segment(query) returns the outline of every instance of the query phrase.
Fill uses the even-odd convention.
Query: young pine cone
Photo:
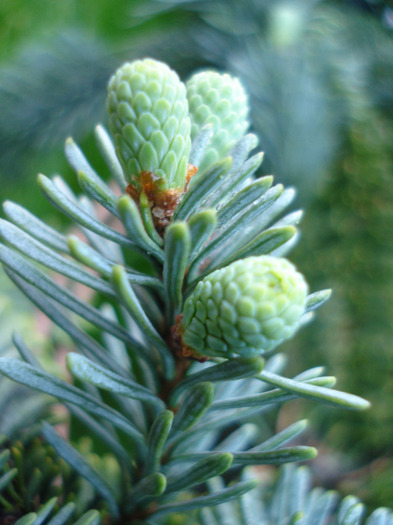
[[[182,191],[186,184],[188,160],[191,145],[190,134],[190,121],[185,86],[180,80],[177,74],[164,63],[151,59],[144,59],[125,64],[119,68],[109,81],[107,105],[111,133],[114,140],[117,154],[125,172],[125,177],[137,194],[144,189],[142,179],[145,173],[149,173],[157,193],[172,189]]]
[[[271,351],[279,344],[293,335],[299,326],[299,321],[305,310],[308,286],[304,278],[287,259],[270,256],[259,256],[237,261],[224,268],[215,271],[203,279],[186,301],[180,329],[183,346],[202,356],[215,356],[229,358],[236,354],[245,357],[255,356]]]
[[[216,162],[226,156],[237,141],[241,139],[249,127],[248,116],[249,111],[248,100],[245,90],[239,80],[226,73],[222,74],[212,71],[203,71],[193,75],[186,84],[191,120],[191,138],[194,139],[206,124],[211,124],[213,128],[213,136],[205,156],[198,167],[200,172],[204,171]]]

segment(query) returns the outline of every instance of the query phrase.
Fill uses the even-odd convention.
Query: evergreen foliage
[[[194,139],[188,160],[196,164],[188,169],[189,183],[174,201],[158,200],[168,189],[152,184],[156,178],[151,170],[148,180],[138,178],[142,173],[125,173],[107,132],[100,125],[96,129],[96,141],[113,179],[107,183],[96,173],[77,145],[69,138],[66,143],[66,157],[77,176],[83,195],[77,196],[59,175],[51,179],[40,174],[37,181],[45,197],[78,227],[78,235],[63,235],[14,202],[3,205],[7,220],[0,221],[0,259],[8,276],[24,294],[70,337],[74,346],[67,356],[67,366],[73,381],[66,381],[48,371],[19,336],[13,338],[21,359],[5,356],[0,359],[0,371],[10,379],[57,399],[69,410],[70,441],[60,434],[54,421],[44,421],[40,432],[48,445],[65,461],[55,475],[61,475],[62,469],[85,480],[80,495],[63,480],[65,495],[61,501],[39,487],[43,476],[37,472],[37,487],[42,497],[34,504],[39,507],[19,519],[19,525],[43,523],[55,507],[59,506],[46,525],[69,522],[71,510],[77,512],[78,525],[90,523],[152,524],[175,523],[224,523],[232,501],[241,501],[257,486],[243,467],[304,461],[316,456],[315,448],[290,443],[305,430],[305,422],[294,423],[274,435],[262,437],[256,425],[248,423],[250,416],[260,415],[298,396],[352,410],[365,410],[370,404],[361,398],[332,389],[335,379],[324,375],[322,367],[309,369],[290,379],[282,374],[285,359],[280,354],[264,359],[260,338],[253,339],[253,355],[212,357],[214,348],[210,340],[197,357],[184,346],[179,332],[184,304],[195,302],[197,312],[204,309],[195,298],[198,287],[229,268],[251,268],[256,277],[261,267],[267,269],[257,294],[262,300],[263,316],[257,315],[262,327],[268,322],[275,344],[288,337],[329,297],[327,290],[309,295],[303,277],[281,256],[292,246],[300,213],[282,214],[295,193],[278,185],[271,187],[272,178],[253,179],[263,157],[249,154],[256,144],[255,135],[242,135],[225,158],[196,172],[219,128],[203,127]],[[282,523],[303,523],[312,506],[305,490],[301,500],[306,505],[295,509],[289,503]],[[360,508],[355,499],[341,505],[337,523],[354,525],[360,521]],[[80,298],[53,277],[53,271],[89,289],[89,301]],[[14,496],[11,478],[19,472],[5,450],[5,488]],[[242,279],[235,291],[245,297],[242,306],[249,315],[255,305],[245,296],[252,279]],[[255,329],[254,319],[246,317],[230,336],[242,346],[241,327],[247,325],[248,336]],[[393,522],[389,511],[379,511],[379,517],[369,518],[368,524]],[[124,167],[143,170],[135,161],[141,154],[135,147]],[[143,135],[146,117],[134,120],[132,129]],[[225,318],[225,302],[235,301],[231,294],[217,305]],[[329,498],[322,498],[321,508],[329,514]],[[101,221],[99,208],[105,208],[109,218]],[[207,317],[200,320],[202,329],[210,330]],[[150,60],[149,67],[162,70],[162,64]],[[289,332],[282,322],[284,318],[294,323]],[[144,133],[143,147],[155,133]],[[180,107],[188,107],[180,88]],[[286,493],[279,485],[276,497],[283,498]],[[147,115],[134,101],[136,114]],[[79,441],[82,434],[90,437],[88,444]],[[247,523],[247,517],[238,517],[236,523]],[[127,134],[126,129],[116,127],[116,133]],[[289,491],[297,489],[296,475]],[[271,317],[268,311],[269,303],[275,305]],[[148,153],[158,146],[152,140]],[[46,485],[51,488],[52,472]],[[110,104],[111,115],[118,110]],[[165,75],[157,80],[165,85]],[[74,498],[82,502],[75,508]],[[175,135],[172,147],[178,148]],[[7,498],[0,503],[10,506]]]
[[[94,502],[94,494],[90,486],[86,483],[81,482],[81,478],[55,453],[54,449],[47,444],[35,432],[23,437],[23,441],[17,441],[11,444],[4,435],[0,437],[0,519],[2,524],[33,525],[43,524],[48,525],[65,525],[71,523],[75,525],[97,525],[101,522],[99,511],[91,509],[86,511],[85,506]]]

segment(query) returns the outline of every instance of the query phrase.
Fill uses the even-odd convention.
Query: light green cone
[[[219,356],[228,358],[236,354],[245,357],[255,356],[270,351],[283,341],[291,337],[299,326],[299,321],[305,309],[308,286],[304,278],[287,259],[268,256],[259,256],[237,261],[226,267],[213,272],[201,281],[186,302],[181,324],[182,342],[198,354],[209,356]]]
[[[195,138],[205,124],[213,124],[213,136],[209,147],[203,159],[198,167],[201,173],[217,161],[226,156],[237,141],[241,139],[249,127],[248,116],[249,109],[246,92],[238,79],[228,74],[222,74],[212,71],[203,71],[192,76],[186,84],[191,120],[191,139]]]
[[[142,189],[140,176],[143,171],[152,172],[158,179],[156,186],[161,190],[185,188],[188,160],[190,149],[190,122],[185,87],[176,73],[163,63],[152,59],[145,59],[123,64],[109,80],[107,106],[111,133],[113,137],[117,153],[123,167],[127,181],[138,191]]]

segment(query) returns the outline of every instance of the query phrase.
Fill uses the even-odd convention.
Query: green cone
[[[123,167],[127,181],[139,192],[142,190],[141,176],[142,172],[153,172],[156,188],[160,191],[171,189],[183,189],[186,182],[188,160],[190,149],[190,122],[185,87],[176,73],[163,63],[152,59],[145,59],[123,64],[109,80],[107,106],[111,133],[113,137],[117,153]]]
[[[299,321],[305,309],[308,286],[304,278],[288,260],[271,256],[259,256],[237,261],[226,267],[213,272],[201,281],[186,302],[180,328],[183,344],[200,355],[227,357],[238,355],[249,357],[265,353],[273,349],[279,344],[292,336],[299,326]]]
[[[238,79],[228,74],[222,74],[212,71],[203,71],[192,76],[186,84],[191,120],[191,136],[193,140],[205,124],[213,124],[213,136],[209,147],[199,167],[200,172],[204,171],[217,161],[226,156],[234,145],[246,132],[249,126],[248,117],[249,108],[246,92]]]

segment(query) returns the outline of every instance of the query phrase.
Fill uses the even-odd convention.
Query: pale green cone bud
[[[190,137],[190,123],[185,86],[180,80],[177,74],[164,63],[151,59],[144,59],[125,64],[118,69],[109,81],[107,102],[110,130],[113,137],[117,153],[123,167],[127,181],[138,191],[142,190],[141,179],[142,172],[152,172],[158,180],[157,187],[161,190],[185,188],[187,168],[191,142]]]
[[[249,108],[247,95],[242,85],[238,79],[228,74],[222,74],[212,71],[203,71],[193,75],[186,84],[191,120],[191,139],[195,138],[201,130],[204,125],[209,124],[213,125],[213,136],[209,147],[199,167],[201,173],[213,164],[227,155],[236,142],[245,134],[249,126],[248,118]]]
[[[200,282],[186,301],[180,328],[183,345],[200,355],[224,357],[228,358],[237,355],[248,357],[259,355],[270,351],[283,341],[291,337],[300,325],[300,318],[304,314],[308,292],[308,286],[304,278],[288,260],[271,256],[259,256],[237,261],[224,268],[214,271]]]

